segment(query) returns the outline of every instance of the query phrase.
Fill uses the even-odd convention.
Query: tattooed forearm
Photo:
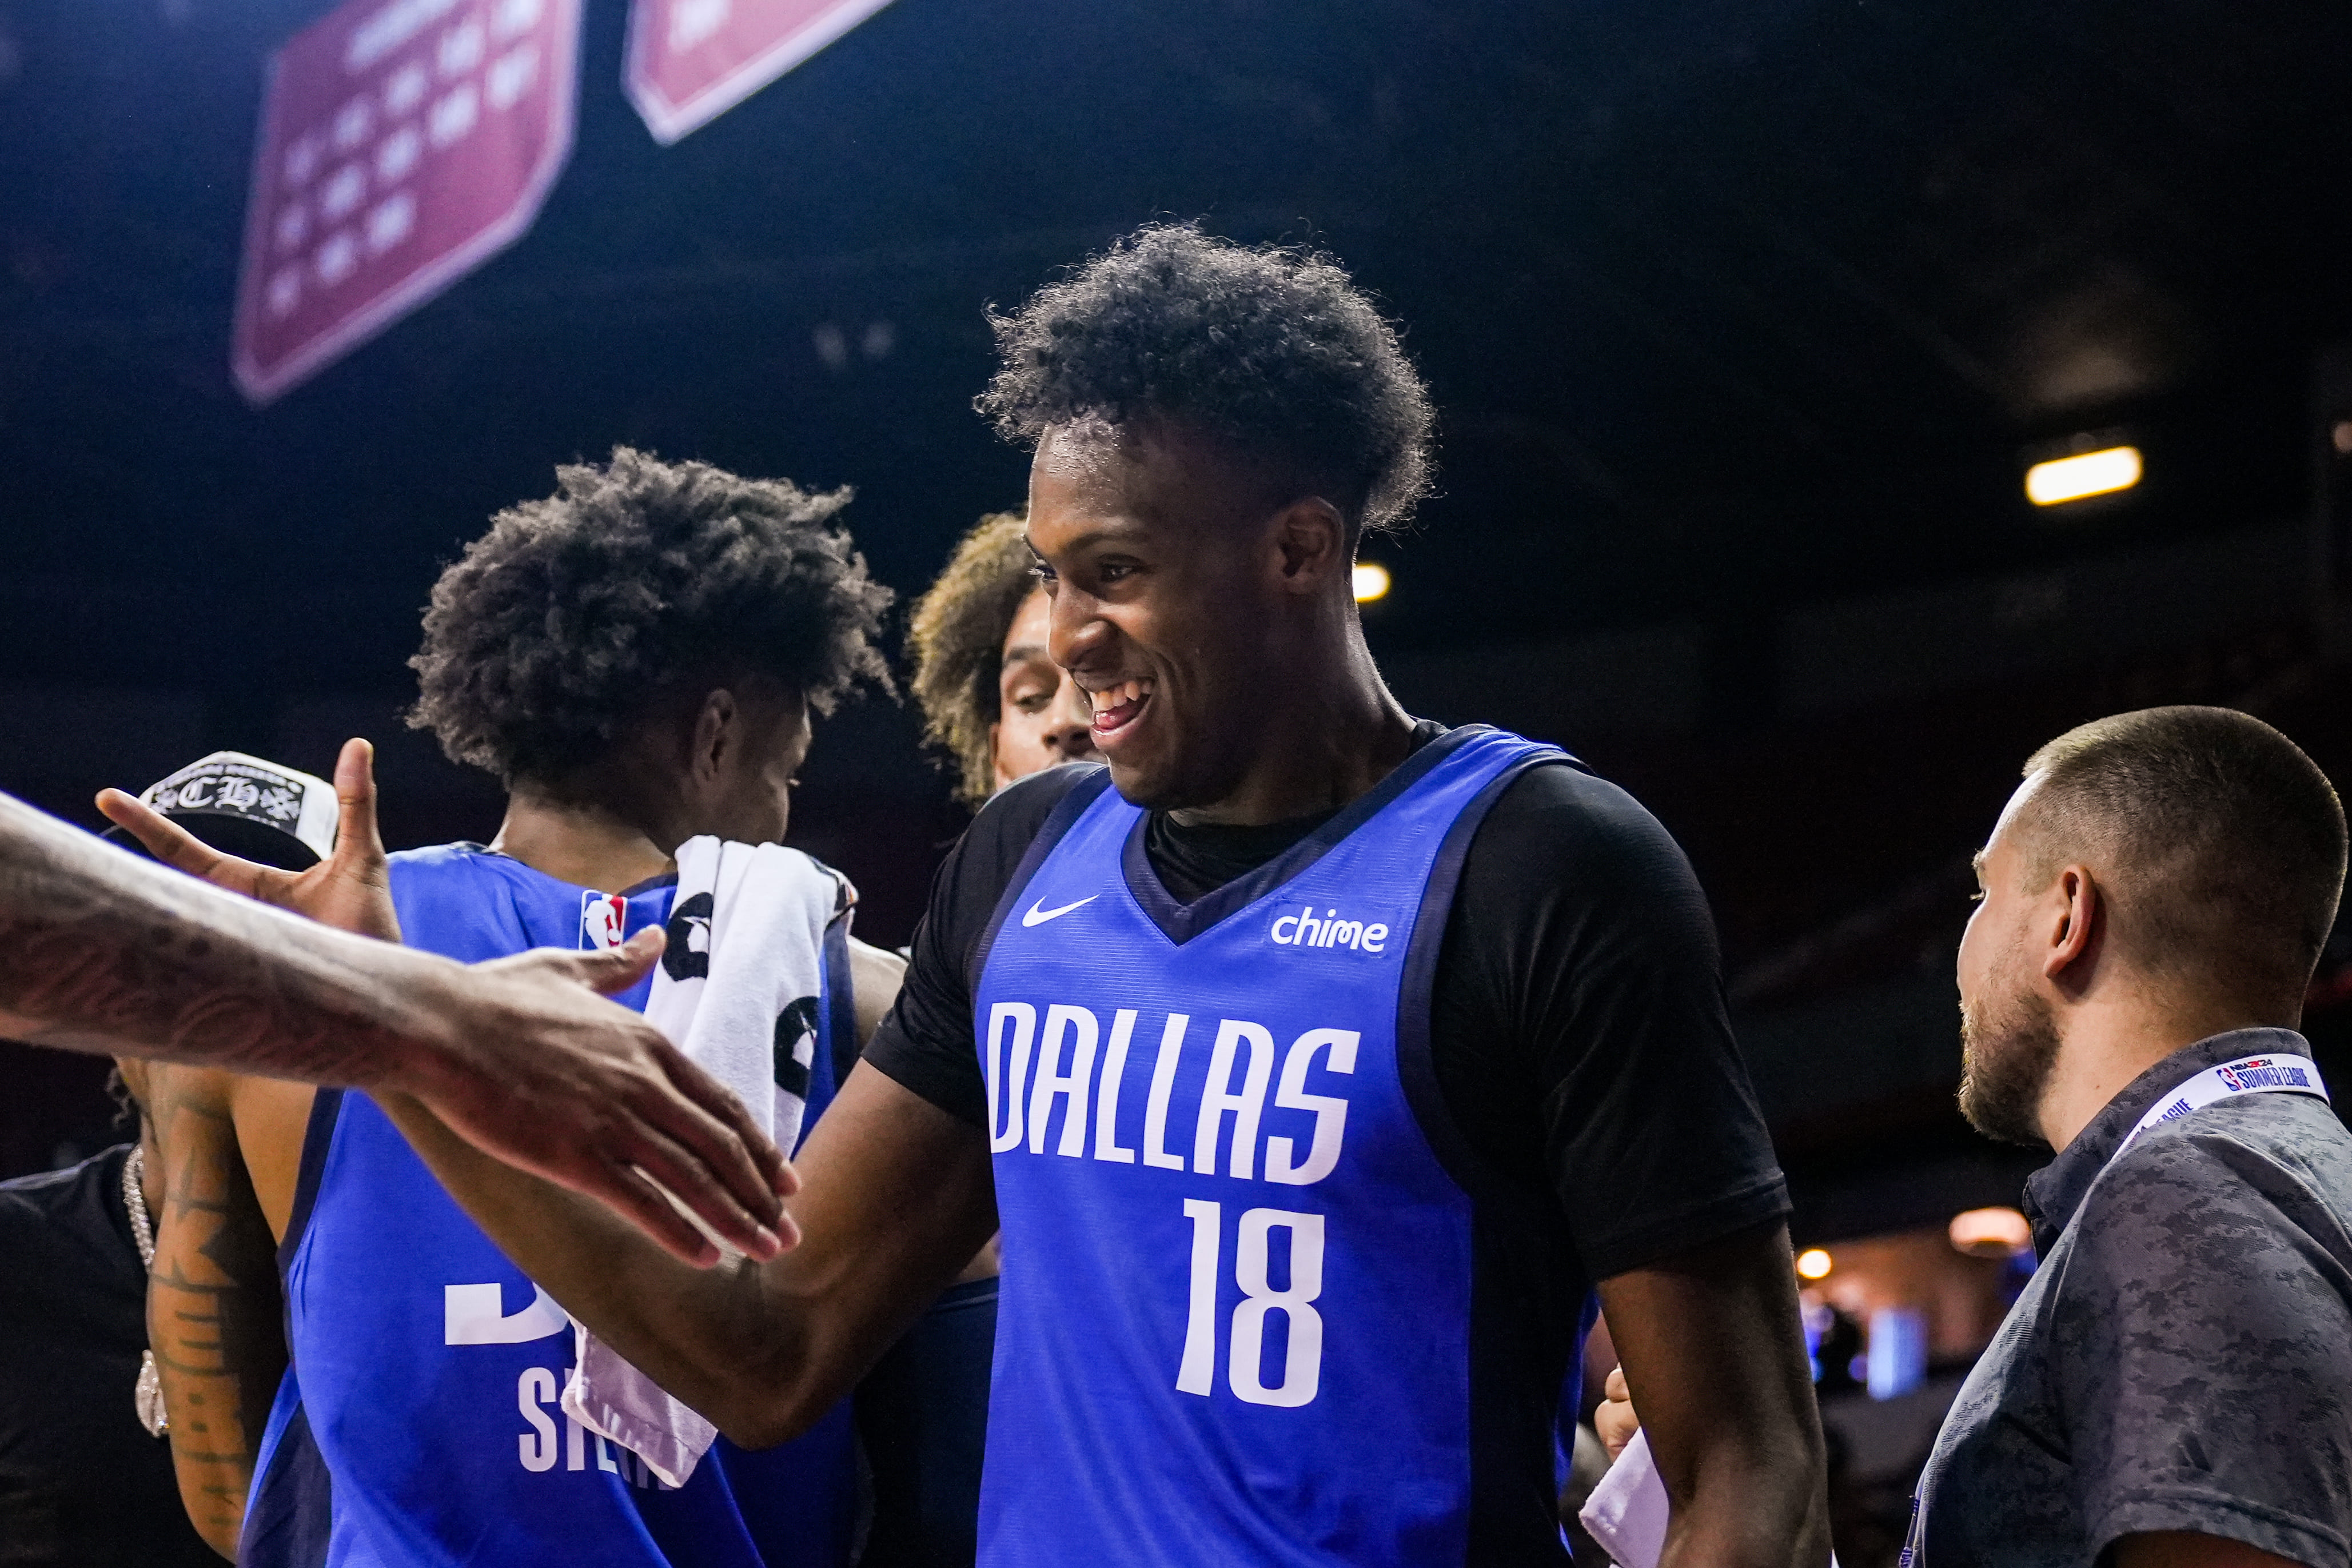
[[[431,1005],[455,967],[418,953],[329,930],[144,862],[0,795],[0,1032],[62,1048],[156,1057],[317,1082],[375,1087],[395,1077],[435,1026]]]
[[[222,1074],[165,1069],[152,1078],[149,1111],[167,1176],[149,1290],[149,1333],[163,1385],[173,1458],[184,1505],[195,1528],[217,1551],[234,1556],[261,1435],[287,1359],[273,1239],[247,1176],[226,1098],[227,1085]]]

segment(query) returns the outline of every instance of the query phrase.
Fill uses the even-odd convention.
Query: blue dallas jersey
[[[1473,1201],[1433,1149],[1435,1088],[1427,1051],[1432,978],[1453,889],[1476,821],[1521,771],[1565,754],[1477,727],[1431,741],[1373,790],[1266,867],[1185,907],[1166,894],[1144,852],[1144,814],[1095,778],[1074,789],[1045,824],[995,914],[974,1001],[1005,1255],[981,1523],[981,1562],[992,1568],[1247,1563],[1369,1568],[1464,1563],[1473,1509]]]
[[[294,1217],[282,1255],[292,1362],[261,1447],[240,1560],[251,1568],[436,1568],[464,1563],[499,1568],[829,1568],[847,1562],[856,1481],[846,1405],[794,1444],[751,1453],[720,1439],[680,1490],[664,1488],[634,1456],[588,1435],[560,1410],[559,1393],[575,1357],[571,1322],[459,1208],[383,1114],[365,1096],[320,1091],[306,1142]],[[667,923],[676,889],[667,880],[606,899],[468,844],[393,855],[392,891],[408,945],[472,962],[539,946],[572,948]],[[842,929],[830,936],[806,1124],[813,1124],[833,1095],[832,1038],[854,1025]],[[642,1009],[651,980],[618,999]]]

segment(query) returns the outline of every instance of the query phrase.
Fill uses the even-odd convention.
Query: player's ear
[[[1337,507],[1320,497],[1307,495],[1285,505],[1274,520],[1274,531],[1280,555],[1283,585],[1291,591],[1303,593],[1320,591],[1335,574],[1349,572],[1351,564],[1347,526]]]
[[[717,779],[742,741],[740,707],[730,691],[719,687],[705,694],[696,712],[691,739],[690,769],[695,780],[707,783]]]

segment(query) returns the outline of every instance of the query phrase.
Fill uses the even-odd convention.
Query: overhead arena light
[[[2028,468],[2024,482],[2027,497],[2036,506],[2048,507],[2133,488],[2143,477],[2142,455],[2137,447],[2126,444],[2074,454],[2037,463]]]
[[[1832,1271],[1834,1265],[1832,1254],[1822,1249],[1808,1249],[1798,1255],[1795,1260],[1795,1271],[1802,1278],[1809,1281],[1816,1281],[1825,1278]]]
[[[1385,596],[1391,588],[1391,577],[1387,569],[1378,562],[1358,562],[1353,569],[1353,591],[1355,600],[1360,603],[1376,601]]]

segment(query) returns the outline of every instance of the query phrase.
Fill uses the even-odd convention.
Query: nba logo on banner
[[[250,194],[234,335],[233,367],[240,388],[254,403],[266,403],[437,293],[527,231],[567,159],[572,137],[582,0],[353,0],[290,38],[272,59]]]
[[[669,145],[747,99],[880,10],[888,0],[636,0],[631,14],[625,89],[657,142]]]
[[[627,901],[622,894],[604,895],[592,891],[583,894],[581,946],[594,950],[608,950],[624,946]]]

